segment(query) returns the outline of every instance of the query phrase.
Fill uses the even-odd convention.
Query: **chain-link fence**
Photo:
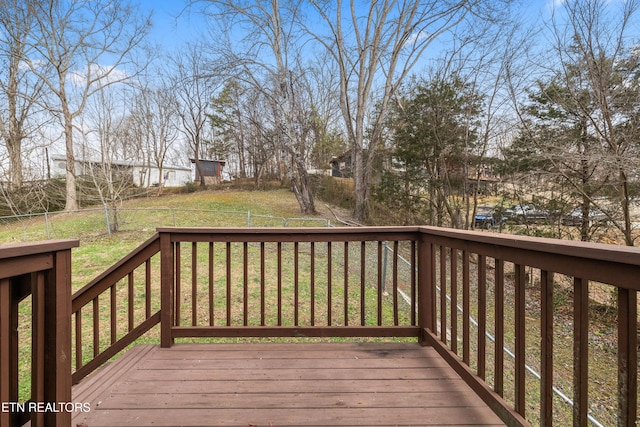
[[[0,243],[25,242],[51,239],[93,237],[112,234],[115,230],[122,232],[154,231],[158,227],[174,226],[189,227],[281,227],[306,226],[327,227],[332,225],[330,220],[323,218],[308,217],[290,218],[268,215],[255,214],[250,211],[183,209],[165,208],[119,208],[115,213],[106,207],[72,211],[50,212],[0,217]]]

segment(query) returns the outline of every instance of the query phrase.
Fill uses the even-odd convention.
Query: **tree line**
[[[502,179],[499,194],[512,202],[536,194],[546,203],[581,209],[580,237],[584,240],[591,238],[590,217],[595,210],[604,212],[629,246],[637,239],[632,211],[637,198],[640,97],[637,2],[567,1],[543,10],[533,26],[517,2],[510,0],[345,1],[251,0],[185,0],[182,14],[198,14],[208,25],[198,40],[168,52],[148,38],[155,18],[134,2],[115,0],[4,0],[0,9],[0,102],[1,190],[7,199],[30,180],[46,177],[44,148],[63,147],[66,159],[65,210],[79,207],[75,158],[98,160],[90,175],[101,201],[116,208],[125,191],[120,181],[111,179],[121,160],[131,160],[161,169],[170,163],[200,165],[200,159],[224,159],[234,177],[262,180],[274,177],[290,184],[303,213],[316,212],[309,169],[326,169],[331,159],[346,153],[355,194],[354,217],[365,221],[374,202],[403,214],[403,221],[472,229],[484,172],[490,170]]]

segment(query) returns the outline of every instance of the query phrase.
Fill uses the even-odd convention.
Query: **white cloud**
[[[86,82],[88,77],[94,81],[98,81],[98,84],[104,85],[123,80],[127,78],[127,74],[124,70],[119,70],[112,66],[105,66],[97,64],[91,64],[87,75],[87,70],[77,70],[70,73],[69,77],[69,81],[76,86],[83,86]]]
[[[562,6],[566,1],[567,0],[549,0],[547,3],[549,10],[553,11]]]
[[[26,71],[30,69],[38,69],[44,66],[47,63],[43,60],[31,60],[27,59],[27,60],[20,61],[19,66],[19,70],[24,71]]]

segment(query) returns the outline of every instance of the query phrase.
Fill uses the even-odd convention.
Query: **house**
[[[109,162],[112,174],[117,174],[126,179],[130,179],[133,184],[139,187],[157,187],[162,182],[162,187],[179,187],[193,181],[193,172],[191,168],[181,166],[169,165],[163,165],[162,169],[153,165],[149,165],[138,162],[116,161]],[[75,172],[77,176],[89,176],[102,169],[102,162],[98,160],[75,159]],[[66,156],[51,156],[50,169],[50,176],[53,178],[63,178],[66,173]]]

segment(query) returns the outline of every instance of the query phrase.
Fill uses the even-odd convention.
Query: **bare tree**
[[[469,14],[486,13],[488,20],[491,12],[510,2],[487,2],[476,0],[379,1],[369,3],[367,8],[361,8],[356,0],[345,1],[312,1],[325,26],[321,31],[309,26],[309,30],[331,55],[339,70],[340,82],[340,106],[352,152],[352,171],[355,182],[355,216],[359,219],[366,218],[376,155],[381,145],[381,136],[392,98],[402,82],[432,43],[445,33],[460,24]],[[375,103],[375,114],[371,111]]]
[[[124,145],[122,140],[124,136],[123,130],[125,103],[116,85],[110,88],[99,92],[89,102],[83,116],[82,129],[83,129],[85,156],[82,163],[85,172],[90,178],[100,201],[109,213],[109,226],[110,232],[117,232],[119,228],[119,219],[118,210],[127,193],[132,187],[131,167],[123,162]]]
[[[30,132],[27,127],[28,119],[33,113],[35,102],[39,97],[43,82],[33,80],[24,65],[29,51],[28,38],[34,27],[33,17],[30,13],[31,2],[22,0],[12,0],[3,2],[0,12],[0,60],[3,64],[0,74],[0,89],[5,107],[0,117],[0,138],[4,143],[7,150],[9,164],[8,179],[10,191],[21,187],[23,182],[23,142]]]
[[[74,145],[74,121],[82,114],[89,98],[109,85],[131,79],[134,74],[145,69],[141,64],[128,68],[136,59],[135,51],[141,46],[150,26],[150,17],[142,15],[128,3],[117,0],[98,0],[94,1],[72,0],[67,1],[51,0],[32,2],[30,10],[35,20],[37,29],[30,39],[34,52],[30,56],[28,62],[32,72],[38,76],[52,96],[45,105],[50,112],[59,117],[63,124],[66,156],[66,210],[77,209],[79,205],[77,196]]]
[[[303,46],[299,41],[299,29],[296,21],[301,11],[302,2],[298,0],[285,1],[273,0],[269,2],[228,0],[208,0],[210,7],[205,10],[218,22],[224,26],[222,32],[228,35],[233,34],[233,26],[239,26],[247,30],[247,34],[240,42],[236,41],[232,42],[230,36],[223,52],[227,63],[235,66],[234,76],[262,91],[264,96],[270,100],[281,153],[284,166],[302,213],[315,213],[315,206],[307,173],[307,152],[309,148],[299,124],[300,93],[296,92],[297,80],[303,71],[300,65]]]
[[[147,186],[151,186],[151,167],[158,168],[158,183],[159,192],[162,193],[163,183],[163,169],[170,150],[178,137],[178,109],[172,90],[165,86],[155,89],[143,88],[136,98],[134,108],[129,117],[129,125],[132,138],[138,142],[139,151],[146,165],[146,176],[141,178],[140,183],[146,181]]]
[[[211,111],[211,104],[218,89],[222,86],[222,82],[214,79],[208,71],[206,64],[206,57],[203,46],[196,44],[188,47],[185,52],[176,56],[174,62],[175,74],[171,76],[174,93],[178,106],[177,114],[181,124],[180,129],[186,138],[193,156],[196,169],[200,178],[200,185],[205,185],[205,178],[200,161],[201,157],[206,150],[207,134],[211,129],[209,118]]]
[[[328,168],[332,158],[342,154],[346,149],[346,143],[340,109],[339,82],[337,70],[333,65],[327,53],[319,56],[316,61],[310,64],[304,76],[304,85],[309,110],[311,131],[313,138],[310,164],[316,168],[324,169]]]

